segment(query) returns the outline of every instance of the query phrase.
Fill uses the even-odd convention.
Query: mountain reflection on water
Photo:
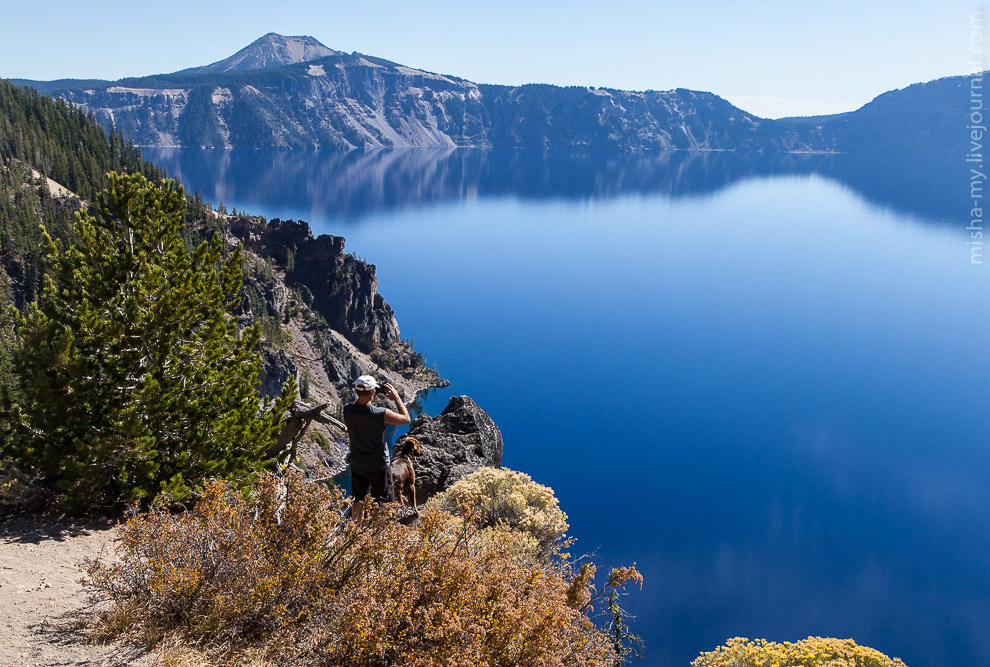
[[[650,194],[672,197],[701,196],[720,191],[746,179],[783,175],[818,175],[840,182],[874,204],[933,222],[960,222],[968,216],[969,165],[963,160],[906,153],[893,155],[818,155],[672,151],[615,154],[493,149],[408,149],[338,152],[144,148],[144,154],[182,182],[200,184],[207,201],[241,201],[253,204],[250,212],[285,218],[352,220],[374,212],[483,197],[504,196],[575,199],[605,198],[628,194]]]

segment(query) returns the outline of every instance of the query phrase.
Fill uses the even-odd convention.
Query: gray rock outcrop
[[[241,216],[229,220],[231,234],[249,250],[271,260],[286,270],[293,285],[305,290],[304,299],[309,299],[312,308],[321,314],[331,328],[341,333],[362,352],[369,353],[378,348],[386,349],[401,340],[398,325],[391,307],[378,292],[378,284],[374,266],[344,253],[344,238],[327,234],[314,237],[308,224],[302,221],[274,219],[267,223],[261,218]],[[276,312],[283,312],[288,298],[283,286],[276,285],[268,290],[272,295],[264,294]]]
[[[484,466],[500,467],[503,445],[501,432],[488,413],[467,396],[453,396],[442,413],[434,417],[423,415],[416,418],[410,426],[409,435],[422,443],[425,453],[414,461],[416,472],[416,498],[420,504],[433,495],[448,488],[455,482]]]
[[[262,396],[275,397],[280,396],[283,385],[291,377],[295,377],[298,371],[298,366],[284,350],[274,350],[266,348],[261,351],[262,361],[262,367],[260,375],[260,385],[259,390]]]

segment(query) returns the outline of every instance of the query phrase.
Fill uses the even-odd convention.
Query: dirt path
[[[92,615],[85,592],[78,581],[82,575],[77,566],[83,558],[96,556],[111,548],[114,530],[110,524],[82,523],[50,518],[20,517],[0,521],[0,667],[42,667],[96,665],[104,666],[147,665],[148,661],[139,647],[120,643],[104,645],[89,642],[85,623]]]

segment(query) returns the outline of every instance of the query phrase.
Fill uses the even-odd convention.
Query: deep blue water
[[[988,452],[990,271],[970,262],[967,232],[969,183],[964,164],[919,158],[767,157],[691,154],[614,156],[477,151],[384,151],[342,155],[181,150],[147,153],[206,199],[271,217],[307,219],[316,231],[344,235],[349,250],[377,265],[380,289],[397,313],[402,330],[453,385],[427,399],[426,411],[437,413],[451,393],[468,393],[493,415],[505,438],[504,464],[555,488],[578,542],[575,552],[595,551],[602,567],[636,562],[647,582],[626,600],[647,648],[643,664],[680,667],[734,635],[792,641],[811,635],[850,637],[905,660],[909,667],[983,667],[990,664],[990,456]]]

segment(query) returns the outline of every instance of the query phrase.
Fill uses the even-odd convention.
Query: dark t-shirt
[[[389,466],[389,455],[385,437],[385,408],[357,403],[344,405],[343,420],[347,428],[350,442],[350,462],[352,470],[376,472]]]

